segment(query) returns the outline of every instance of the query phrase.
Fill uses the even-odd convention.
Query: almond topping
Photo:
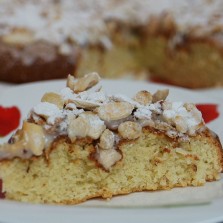
[[[37,125],[33,123],[25,122],[24,121],[22,129],[17,131],[14,137],[17,140],[12,144],[6,144],[2,146],[0,146],[0,159],[18,157],[24,158],[28,158],[34,155],[38,156],[42,154],[45,147],[45,135],[42,126]]]
[[[90,126],[88,122],[85,118],[81,117],[77,117],[79,118],[73,118],[69,124],[68,129],[68,136],[72,142],[75,142],[76,138],[79,137],[86,137],[88,133],[89,128]]]
[[[177,116],[173,119],[176,126],[177,131],[181,132],[182,133],[186,133],[188,129],[188,128],[187,124],[185,120],[182,116]]]
[[[100,103],[89,101],[84,100],[80,99],[73,99],[68,101],[71,102],[75,104],[78,108],[88,109],[91,110],[101,105],[100,104]]]
[[[115,136],[113,132],[108,129],[106,129],[102,134],[100,138],[99,148],[100,146],[100,148],[108,150],[108,149],[112,149],[114,147],[115,141]]]
[[[99,75],[96,73],[89,73],[91,74],[87,74],[83,77],[77,80],[77,82],[75,82],[72,90],[76,93],[82,92],[92,87],[98,83],[100,79]]]
[[[107,170],[111,170],[109,169],[118,161],[122,158],[122,156],[117,150],[113,149],[103,150],[102,148],[101,150],[99,149],[96,155],[96,158],[99,163]]]
[[[103,120],[108,121],[112,121],[119,120],[125,118],[127,118],[132,112],[134,108],[134,106],[127,102],[111,102],[109,103],[108,103],[99,107],[97,110],[99,117]]]
[[[33,123],[25,122],[23,124],[23,132],[22,137],[25,140],[26,144],[25,148],[28,149],[30,149],[33,153],[35,155],[41,155],[45,146],[45,135],[42,126]]]
[[[169,93],[169,89],[164,89],[166,90],[158,90],[154,95],[153,93],[153,98],[152,102],[154,103],[159,101],[164,100],[166,99]]]
[[[64,102],[61,96],[58,94],[51,92],[45,94],[44,95],[41,100],[41,102],[46,102],[54,104],[60,109],[62,109],[64,105]]]
[[[129,140],[138,138],[140,135],[142,131],[142,127],[137,123],[135,122],[134,122],[129,121],[125,122],[119,125],[118,130],[119,134],[125,139],[129,139]]]
[[[74,76],[73,76],[69,74],[67,78],[67,82],[66,86],[70,88],[72,91],[74,88],[75,80]]]
[[[87,136],[91,137],[93,139],[98,139],[101,135],[103,131],[104,131],[106,127],[103,121],[95,114],[91,112],[85,112],[81,114],[80,113],[80,117],[87,121],[89,124],[88,129]]]
[[[151,93],[145,90],[141,91],[139,91],[134,97],[133,99],[140,104],[145,106],[148,105],[152,102],[153,97]]]

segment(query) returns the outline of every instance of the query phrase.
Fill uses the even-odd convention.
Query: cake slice
[[[150,191],[170,189],[174,187],[199,186],[203,185],[208,181],[219,180],[222,169],[222,148],[218,137],[206,127],[201,114],[193,104],[180,102],[171,102],[167,98],[169,92],[167,89],[159,90],[153,94],[145,89],[136,93],[132,99],[120,94],[112,95],[106,94],[100,85],[100,76],[96,73],[91,73],[77,80],[69,75],[67,79],[67,86],[58,93],[51,92],[46,94],[42,97],[41,102],[32,108],[21,129],[16,132],[5,145],[0,146],[0,177],[3,183],[3,190],[6,198],[23,202],[44,203],[75,204],[97,197],[110,198],[115,195],[127,194],[138,191]]]

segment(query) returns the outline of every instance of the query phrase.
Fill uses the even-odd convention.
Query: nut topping
[[[99,149],[96,155],[96,158],[99,163],[107,170],[111,170],[109,169],[118,161],[122,158],[122,156],[117,150],[113,149],[103,150],[104,149]]]
[[[66,86],[70,88],[72,91],[74,89],[75,81],[75,80],[74,76],[73,76],[69,74],[67,78],[67,81]]]
[[[32,123],[27,122],[25,121],[21,130],[18,130],[15,135],[16,141],[12,144],[6,144],[2,146],[0,146],[0,159],[18,157],[24,158],[28,158],[34,155],[38,156],[42,154],[45,147],[45,135],[42,126]]]
[[[163,90],[158,90],[157,92],[153,94],[153,98],[152,102],[154,103],[159,101],[164,100],[166,99],[169,93],[169,90],[167,89]]]
[[[80,117],[87,121],[89,124],[87,134],[87,136],[91,137],[93,139],[98,139],[102,133],[104,131],[106,127],[104,123],[104,121],[100,120],[100,118],[95,114],[91,112],[85,112],[81,114],[80,113]]]
[[[67,87],[61,90],[60,94],[51,92],[45,94],[42,98],[41,103],[38,104],[30,111],[29,122],[24,122],[23,127],[14,137],[15,140],[9,145],[0,146],[0,158],[20,157],[25,158],[35,155],[41,155],[44,149],[50,145],[47,142],[47,138],[54,138],[59,135],[67,135],[73,144],[77,138],[89,137],[94,140],[97,148],[96,158],[107,171],[121,158],[121,154],[115,149],[117,141],[122,139],[133,140],[139,138],[142,133],[142,128],[147,126],[164,132],[170,138],[182,137],[187,140],[191,136],[195,135],[199,129],[200,132],[204,124],[201,113],[194,104],[185,104],[181,102],[172,102],[165,100],[169,92],[168,90],[159,90],[153,95],[147,91],[139,91],[133,99],[120,94],[112,95],[107,95],[97,84],[100,79],[97,73],[91,73],[77,80],[73,76],[69,75],[67,79]]]
[[[115,140],[115,136],[113,132],[108,129],[106,129],[102,134],[100,138],[100,140],[99,147],[106,150],[111,149],[114,147]]]
[[[81,108],[91,110],[101,105],[100,104],[100,103],[89,101],[84,100],[80,99],[76,99],[78,98],[71,100],[68,101],[73,103],[79,108]]]
[[[177,130],[182,133],[186,133],[188,129],[188,127],[183,117],[181,116],[176,116],[174,120],[176,127]]]
[[[90,127],[89,123],[86,119],[82,117],[77,117],[79,118],[73,118],[69,124],[68,129],[68,136],[72,142],[75,142],[76,138],[79,137],[86,137],[88,133],[89,127]]]
[[[41,155],[45,146],[45,135],[42,126],[33,123],[25,122],[23,124],[23,132],[22,138],[24,138],[25,142],[25,148],[29,150],[31,150],[34,155]]]
[[[151,93],[147,91],[143,90],[144,91],[140,91],[134,96],[134,100],[140,104],[145,106],[150,104],[152,101],[153,97]]]
[[[54,104],[60,109],[62,109],[64,105],[64,102],[61,96],[58,94],[51,92],[49,93],[44,94],[44,95],[41,100],[41,102],[46,102]]]
[[[77,80],[77,82],[75,82],[72,90],[76,93],[82,92],[92,87],[98,83],[100,79],[99,75],[96,73],[89,73],[91,74],[87,74],[83,77]]]
[[[127,102],[110,102],[106,104],[101,106],[97,109],[98,114],[101,119],[107,121],[113,121],[122,119],[128,117],[132,112],[134,108],[135,107],[131,104]]]
[[[130,121],[126,121],[128,122],[125,122],[119,125],[118,130],[119,134],[125,139],[129,139],[129,140],[138,138],[140,135],[142,131],[142,128],[138,123]]]

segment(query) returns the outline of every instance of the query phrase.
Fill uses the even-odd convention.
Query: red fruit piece
[[[206,124],[207,123],[208,123],[214,120],[219,117],[218,106],[217,104],[196,104],[197,109],[201,111],[203,118]]]
[[[0,106],[0,136],[5,136],[10,133],[10,132],[14,130],[19,126],[21,115],[20,111],[16,106],[10,107],[6,107]]]

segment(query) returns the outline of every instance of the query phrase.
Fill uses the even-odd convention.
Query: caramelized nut
[[[75,80],[74,76],[73,76],[69,74],[67,78],[67,81],[66,86],[70,88],[72,91],[74,88]]]
[[[99,107],[97,110],[99,116],[102,120],[109,121],[113,121],[122,119],[128,117],[132,112],[134,108],[135,107],[131,104],[127,102],[111,102],[109,103],[108,103]]]
[[[100,148],[108,150],[108,149],[112,149],[114,146],[115,140],[115,136],[113,132],[108,129],[106,129],[102,134],[100,138],[99,148],[100,146]]]
[[[140,91],[135,95],[133,99],[140,104],[145,106],[150,104],[152,101],[153,97],[151,93],[147,91],[143,90],[145,91]]]
[[[80,114],[80,117],[87,121],[89,124],[88,129],[87,136],[91,137],[93,139],[98,139],[101,135],[103,131],[104,131],[106,127],[104,123],[97,115],[92,112],[85,112]]]
[[[184,105],[184,106],[188,112],[190,112],[195,120],[199,123],[202,123],[203,120],[201,112],[197,109],[195,105],[191,103],[187,103],[185,104]]]
[[[173,121],[174,121],[174,122],[176,126],[177,131],[181,132],[182,133],[186,133],[188,129],[187,123],[186,122],[182,116],[176,116]]]
[[[90,126],[88,122],[85,118],[81,117],[77,117],[79,118],[73,118],[69,124],[68,129],[68,136],[72,142],[75,142],[76,138],[79,137],[86,137],[88,133],[89,127]]]
[[[41,155],[45,146],[45,135],[42,126],[33,123],[25,122],[23,123],[22,136],[23,140],[24,138],[25,144],[25,148],[31,150],[34,155]]]
[[[96,102],[88,101],[80,99],[73,99],[69,101],[73,103],[79,108],[88,109],[88,110],[92,110],[99,106],[100,106],[100,104]]]
[[[41,100],[41,102],[46,102],[54,104],[60,109],[62,109],[64,105],[64,102],[61,96],[58,94],[51,92],[47,93],[45,93]]]
[[[169,93],[169,89],[164,89],[166,90],[158,90],[157,92],[153,94],[153,98],[152,102],[154,103],[158,101],[165,100],[167,97]]]
[[[83,77],[77,80],[77,82],[75,82],[72,90],[76,93],[82,92],[92,87],[98,83],[100,79],[99,75],[96,73],[89,73],[91,74],[87,74]]]
[[[135,122],[134,122],[129,121],[125,122],[119,125],[118,130],[119,134],[125,139],[129,139],[129,140],[138,138],[141,134],[142,130],[142,128],[139,124]]]
[[[106,150],[100,149],[99,149],[96,157],[97,161],[107,170],[110,170],[111,167],[122,158],[122,156],[117,150],[113,149]]]

